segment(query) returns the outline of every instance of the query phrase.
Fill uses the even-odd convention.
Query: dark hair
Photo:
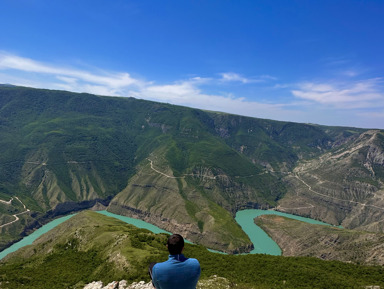
[[[184,246],[184,240],[182,236],[178,234],[172,234],[168,239],[167,244],[168,250],[171,255],[174,255],[181,254],[182,250]]]

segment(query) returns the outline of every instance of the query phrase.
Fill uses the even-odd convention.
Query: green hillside
[[[251,250],[251,242],[234,220],[235,211],[246,208],[270,208],[282,204],[286,208],[301,207],[302,203],[316,202],[310,192],[304,192],[302,182],[293,176],[307,177],[295,172],[300,165],[322,160],[323,156],[353,145],[367,131],[363,129],[330,127],[266,120],[206,111],[130,98],[97,96],[93,95],[18,87],[0,87],[0,202],[0,227],[0,248],[28,233],[35,227],[58,215],[73,211],[89,208],[98,203],[108,206],[107,210],[119,214],[138,217],[170,231],[181,230],[189,239],[204,245],[229,252],[242,252]],[[375,183],[375,195],[382,190],[384,165],[377,161],[372,161],[373,174],[366,174],[362,177],[352,174],[353,181],[359,181],[360,200],[371,199],[373,195],[365,191],[365,184]],[[317,210],[291,212],[339,223],[358,213],[351,207],[340,210],[339,204]],[[340,176],[353,165],[365,171],[366,159],[358,158],[338,172]],[[383,145],[379,137],[375,149],[380,155],[374,160],[381,160]],[[350,200],[355,194],[353,187],[348,194],[340,197]],[[334,180],[337,186],[344,186],[341,178]],[[295,198],[298,191],[304,193],[302,198]],[[365,222],[367,226],[374,222],[372,218]],[[8,202],[14,195],[20,198]],[[332,176],[332,172],[326,172],[326,176]]]
[[[143,280],[148,282],[147,266],[151,261],[160,262],[167,258],[166,244],[167,235],[158,235],[97,213],[89,211],[85,211],[76,215],[36,240],[34,244],[26,247],[10,255],[0,263],[0,280],[2,288],[41,288],[83,288],[85,284],[95,281],[100,280],[105,284],[114,280],[120,280],[124,279],[130,282]],[[332,261],[323,261],[313,258],[292,258],[263,255],[241,255],[237,256],[212,253],[200,246],[186,244],[185,255],[191,257],[196,257],[200,262],[202,270],[201,281],[215,275],[226,278],[232,285],[237,284],[237,288],[360,288],[371,285],[384,286],[382,277],[384,273],[383,267],[361,266]]]

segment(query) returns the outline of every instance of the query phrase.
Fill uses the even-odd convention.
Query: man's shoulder
[[[155,264],[154,269],[165,269],[169,267],[178,266],[177,264],[181,264],[183,263],[188,266],[199,267],[200,267],[200,265],[199,261],[195,258],[185,258],[182,262],[178,262],[174,263],[175,261],[176,260],[169,259],[163,262],[157,263]]]
[[[187,258],[187,260],[186,261],[192,264],[194,264],[199,265],[199,261],[197,259],[193,258]]]

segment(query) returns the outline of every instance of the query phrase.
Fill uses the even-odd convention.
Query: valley
[[[383,233],[384,201],[383,181],[384,177],[384,136],[383,131],[281,122],[206,111],[130,98],[112,97],[19,87],[0,87],[0,199],[5,201],[0,202],[0,247],[5,248],[36,228],[59,216],[97,206],[113,213],[142,219],[167,231],[178,231],[195,243],[230,253],[250,252],[253,244],[234,219],[237,212],[244,209],[274,209],[319,220],[349,229]]]

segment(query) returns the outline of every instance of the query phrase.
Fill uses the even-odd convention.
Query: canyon
[[[123,97],[109,97],[21,87],[0,87],[0,200],[0,247],[4,248],[45,223],[59,216],[97,206],[114,213],[142,219],[168,231],[179,231],[193,242],[230,253],[250,252],[252,243],[234,219],[237,211],[249,208],[278,210],[312,218],[350,229],[379,233],[383,232],[384,194],[383,188],[384,170],[384,131],[341,127],[334,127],[267,120],[207,111]]]

